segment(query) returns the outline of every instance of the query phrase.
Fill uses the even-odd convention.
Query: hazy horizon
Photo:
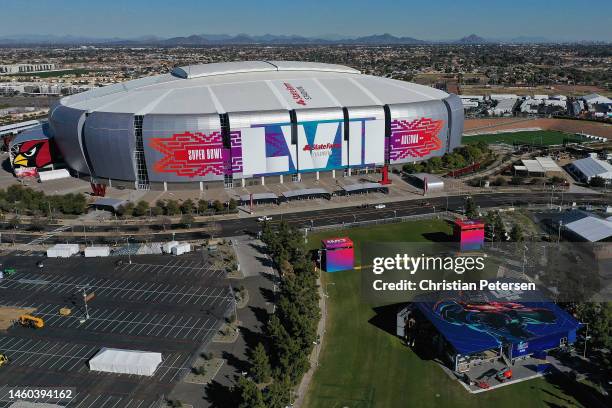
[[[135,0],[128,2],[109,0],[103,3],[84,3],[74,0],[57,0],[53,2],[34,0],[27,2],[9,0],[3,2],[3,15],[8,16],[0,27],[0,37],[37,35],[69,36],[99,38],[136,38],[146,36],[155,36],[164,38],[202,34],[297,35],[307,37],[356,37],[387,33],[394,35],[433,41],[458,39],[473,34],[489,39],[510,39],[520,37],[539,37],[554,41],[612,41],[612,17],[602,9],[567,0],[534,2],[522,0],[500,4],[477,0],[464,4],[447,0],[439,0],[435,3],[397,4],[390,0],[380,0],[375,3],[363,0],[326,2],[316,1],[298,5],[285,1],[273,0],[257,3],[244,0],[235,0],[229,8],[225,2],[204,2],[189,0],[170,4],[159,0]]]

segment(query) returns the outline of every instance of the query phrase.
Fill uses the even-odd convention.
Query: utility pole
[[[128,260],[129,264],[132,264],[131,257],[131,253],[129,243],[129,237],[130,236],[126,237],[126,241],[128,256]]]
[[[589,338],[588,333],[588,323],[585,323],[586,327],[585,336],[584,348],[583,353],[583,358],[586,358],[586,356],[587,342]]]
[[[88,298],[87,289],[89,289],[89,286],[85,285],[77,288],[82,291],[83,298],[84,302],[85,312],[85,319],[80,320],[80,323],[83,323],[89,319],[88,307],[88,303],[87,302]]]
[[[562,220],[559,221],[558,234],[558,239],[557,243],[561,242],[560,241],[561,230],[563,222]]]

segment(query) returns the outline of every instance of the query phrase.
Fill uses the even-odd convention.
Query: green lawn
[[[532,380],[474,396],[469,394],[457,383],[449,378],[436,363],[422,360],[404,345],[393,335],[368,322],[376,315],[373,306],[361,302],[359,270],[333,273],[323,273],[324,284],[329,293],[326,332],[319,366],[313,378],[304,406],[308,408],[425,407],[521,407],[549,407],[580,406],[575,399],[566,395],[560,387],[542,379]],[[426,241],[422,234],[428,232],[451,232],[451,227],[442,221],[433,220],[404,223],[315,234],[309,236],[309,246],[316,248],[320,239],[338,236],[348,236],[354,240],[358,256],[360,243],[366,241]]]
[[[483,141],[489,144],[498,143],[502,143],[513,144],[514,142],[526,144],[545,145],[555,145],[562,144],[565,142],[580,142],[585,140],[583,137],[561,132],[544,130],[545,131],[508,132],[510,133],[488,134],[469,136],[465,136],[461,139],[463,144],[469,144]]]

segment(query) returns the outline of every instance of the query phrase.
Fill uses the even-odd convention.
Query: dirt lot
[[[0,330],[5,330],[12,326],[14,321],[20,316],[24,314],[29,314],[35,311],[35,308],[27,308],[5,307],[0,307]]]
[[[490,118],[486,119],[466,119],[464,126],[464,132],[467,133],[478,130],[490,129],[492,131],[538,127],[545,130],[555,130],[570,133],[576,133],[583,132],[589,134],[612,139],[612,125],[603,123],[585,121],[561,119],[551,119],[543,118],[531,119],[509,118]]]

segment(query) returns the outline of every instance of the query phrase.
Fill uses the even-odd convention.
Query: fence
[[[379,219],[359,221],[350,222],[339,224],[335,224],[322,226],[308,227],[304,228],[304,231],[314,232],[339,229],[343,229],[363,227],[377,225],[391,224],[426,219],[440,218],[448,220],[453,220],[457,217],[454,213],[447,211],[441,211],[439,212],[415,215],[391,217]]]

